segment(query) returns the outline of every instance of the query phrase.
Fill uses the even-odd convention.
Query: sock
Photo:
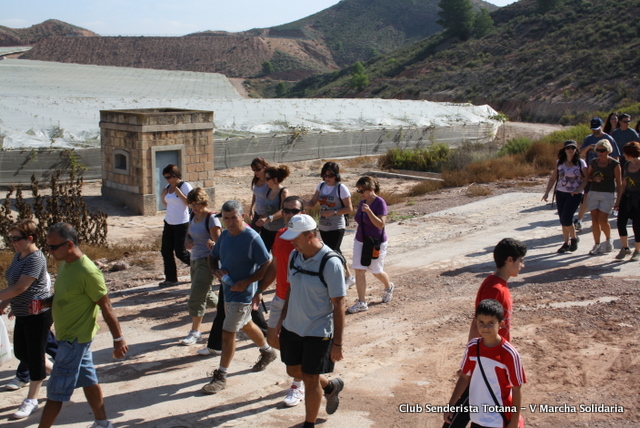
[[[36,405],[38,404],[38,400],[36,399],[28,399],[27,397],[26,401],[27,400],[31,403]]]
[[[264,345],[258,348],[262,351],[267,351],[271,350],[271,347],[268,343]]]
[[[226,374],[228,370],[228,368],[226,367],[219,366],[218,371],[224,374]]]
[[[305,421],[302,428],[313,428],[315,427],[315,423]]]
[[[101,427],[108,427],[109,423],[109,420],[95,420],[96,424]]]
[[[297,389],[304,390],[303,386],[303,382],[301,381],[293,381],[292,384],[293,387],[294,385]]]

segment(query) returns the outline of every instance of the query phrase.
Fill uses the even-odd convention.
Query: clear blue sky
[[[181,35],[208,30],[240,31],[283,24],[302,18],[327,8],[339,2],[339,0],[145,0],[4,0],[1,8],[0,25],[15,28],[25,28],[49,19],[57,19],[92,31],[104,36],[119,35]],[[513,0],[490,0],[491,3],[501,6],[515,2]]]

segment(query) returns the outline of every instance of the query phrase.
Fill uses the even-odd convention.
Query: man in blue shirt
[[[611,135],[615,140],[621,153],[624,145],[628,143],[633,141],[640,142],[640,138],[637,132],[632,128],[630,128],[631,116],[628,114],[621,114],[619,117],[619,121],[620,127],[612,131]]]
[[[219,369],[215,370],[211,382],[203,386],[202,391],[206,394],[214,394],[226,388],[227,371],[235,353],[237,332],[241,330],[259,347],[261,356],[251,370],[261,371],[277,358],[277,353],[266,341],[262,332],[251,320],[251,302],[257,289],[257,283],[265,274],[271,262],[270,256],[260,236],[243,221],[243,207],[237,200],[226,201],[222,207],[222,222],[225,228],[209,255],[209,262],[213,275],[220,279],[223,290],[226,317],[223,324],[222,341],[222,352]]]

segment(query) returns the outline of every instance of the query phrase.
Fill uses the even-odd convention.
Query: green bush
[[[391,149],[379,159],[379,165],[383,168],[392,168],[421,171],[440,172],[444,166],[448,164],[452,150],[445,144],[435,144],[426,148],[408,150],[398,149]]]
[[[525,137],[517,137],[519,138],[510,139],[498,152],[498,156],[514,155],[526,152],[529,148],[533,142],[529,138]]]

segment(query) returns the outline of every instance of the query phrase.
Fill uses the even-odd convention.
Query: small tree
[[[275,90],[277,99],[278,98],[281,98],[285,96],[287,92],[287,85],[283,82],[279,82],[276,86]]]
[[[266,75],[272,74],[274,72],[274,68],[273,64],[269,61],[264,61],[262,67],[263,74]]]
[[[350,87],[359,91],[370,85],[370,81],[363,65],[360,61],[358,61],[352,65],[351,71],[352,77],[350,81]]]
[[[481,8],[474,16],[473,27],[473,36],[476,38],[480,38],[492,32],[494,28],[494,24],[493,20],[490,15],[489,11],[485,8]]]
[[[446,29],[451,36],[455,36],[463,40],[467,40],[471,35],[473,30],[474,14],[472,8],[472,4],[470,0],[442,0],[437,4],[440,9],[438,13],[440,19],[436,22]]]

